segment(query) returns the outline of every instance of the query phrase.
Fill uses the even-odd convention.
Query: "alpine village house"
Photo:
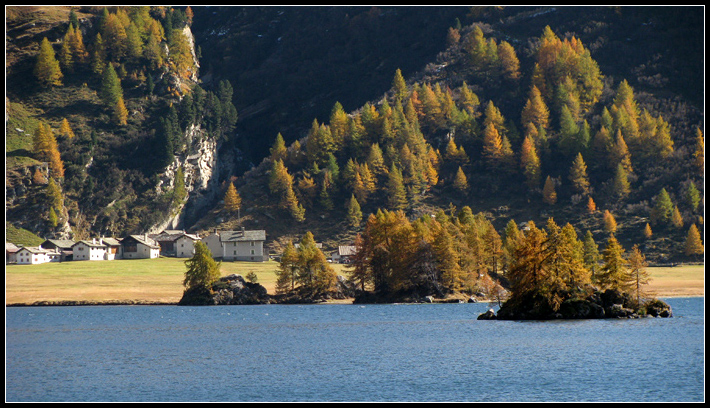
[[[191,258],[194,254],[195,242],[202,240],[212,252],[214,258],[227,261],[252,261],[259,262],[269,260],[264,250],[266,234],[264,230],[249,231],[242,228],[238,231],[215,231],[202,239],[197,235],[178,230],[165,230],[157,234],[130,235],[121,239],[100,237],[76,242],[70,240],[48,239],[38,246],[34,247],[17,246],[6,242],[6,264],[39,264],[49,262],[84,261],[96,261],[122,259],[152,259],[160,256],[184,258]]]

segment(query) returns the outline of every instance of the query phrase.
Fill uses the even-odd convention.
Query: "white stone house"
[[[22,247],[17,253],[17,264],[40,264],[50,262],[60,262],[60,252],[45,249],[40,246],[38,247]]]
[[[121,251],[123,259],[149,259],[158,258],[160,255],[160,246],[151,239],[146,236],[148,235],[130,235],[121,240]]]
[[[183,258],[189,258],[193,256],[195,252],[195,242],[199,241],[200,237],[193,234],[188,234],[186,233],[181,236],[175,241],[175,245],[176,257]]]
[[[113,260],[122,258],[121,249],[121,243],[117,239],[113,238],[102,238],[102,241],[106,248],[105,260]]]
[[[107,246],[102,241],[102,239],[95,239],[95,238],[90,241],[84,240],[79,241],[72,246],[73,258],[74,261],[83,261],[87,260],[92,261],[101,261],[106,259]]]
[[[215,231],[202,239],[210,250],[214,258],[226,261],[249,261],[262,262],[268,260],[268,255],[264,249],[264,244],[266,236],[265,230],[247,230],[243,229],[239,231]]]

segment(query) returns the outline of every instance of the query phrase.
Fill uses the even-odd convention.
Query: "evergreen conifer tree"
[[[664,187],[655,198],[655,204],[651,211],[651,222],[654,224],[668,224],[671,220],[673,213],[674,206],[668,193]]]
[[[213,259],[211,252],[205,243],[198,241],[195,244],[194,255],[189,259],[185,261],[187,269],[183,283],[187,290],[199,287],[210,288],[211,284],[220,278],[220,264]]]
[[[692,224],[688,232],[685,243],[684,250],[685,255],[689,256],[698,255],[702,255],[704,252],[704,248],[699,231],[695,224]]]
[[[651,227],[649,223],[646,223],[644,230],[644,236],[646,239],[650,239],[653,235],[653,233]]]
[[[404,187],[402,173],[397,166],[393,164],[388,174],[387,187],[387,201],[388,205],[393,211],[406,209],[407,204],[407,199],[405,185]]]
[[[544,184],[543,191],[543,202],[549,205],[554,205],[557,201],[557,194],[555,190],[555,183],[551,177],[547,176]]]
[[[570,170],[569,178],[575,191],[586,196],[589,192],[590,185],[587,173],[587,166],[583,159],[582,154],[578,153],[574,161]]]
[[[54,50],[46,37],[40,42],[39,52],[36,64],[34,68],[34,73],[41,85],[45,87],[56,86],[62,85],[63,74],[62,74],[59,62],[56,58]]]
[[[461,194],[466,195],[469,189],[468,181],[461,167],[459,166],[456,174],[454,178],[453,185],[456,190]]]
[[[241,198],[236,188],[233,183],[230,183],[225,194],[224,199],[224,209],[231,213],[235,213],[240,210],[242,202]]]
[[[617,223],[613,215],[609,210],[605,210],[603,214],[603,218],[604,228],[609,234],[615,234],[617,229]]]
[[[645,257],[638,248],[638,245],[634,245],[629,256],[628,262],[629,264],[629,268],[631,288],[636,297],[636,309],[640,308],[641,304],[641,299],[642,293],[641,286],[647,284],[650,279],[650,275],[646,268],[648,264]]]
[[[624,249],[612,234],[607,241],[607,244],[602,254],[603,264],[599,273],[597,283],[601,285],[603,288],[616,289],[623,291],[629,290],[630,285],[630,277],[628,267],[628,262],[624,257]]]
[[[359,227],[362,220],[363,215],[359,204],[354,194],[352,194],[347,206],[347,219],[350,226],[355,227]]]
[[[123,94],[119,78],[112,64],[108,63],[103,71],[101,85],[99,92],[100,97],[107,107],[113,108],[117,106],[120,98],[122,100]]]

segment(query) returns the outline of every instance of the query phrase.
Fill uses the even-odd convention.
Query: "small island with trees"
[[[229,305],[287,303],[316,303],[335,298],[353,298],[353,303],[423,303],[435,298],[462,301],[461,294],[475,294],[502,304],[497,314],[492,309],[479,316],[478,320],[527,320],[656,317],[672,317],[670,305],[658,299],[647,299],[642,289],[649,279],[646,260],[636,244],[627,256],[612,232],[601,254],[590,233],[581,241],[570,223],[561,228],[551,217],[544,228],[539,228],[530,220],[521,231],[513,220],[509,223],[502,239],[482,214],[473,214],[467,206],[460,211],[452,207],[449,214],[443,211],[410,222],[402,211],[381,210],[370,216],[364,231],[356,237],[356,253],[347,279],[337,276],[316,243],[312,233],[307,232],[297,246],[289,242],[283,252],[277,273],[276,294],[271,297],[263,286],[239,275],[220,277],[219,266],[205,244],[197,242],[194,256],[186,261],[185,291],[179,305]]]

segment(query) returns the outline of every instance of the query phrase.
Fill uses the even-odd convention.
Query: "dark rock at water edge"
[[[246,305],[267,304],[272,303],[272,299],[267,293],[266,289],[260,284],[246,281],[241,275],[233,274],[221,278],[212,284],[211,288],[203,287],[197,287],[188,289],[184,292],[183,296],[178,305],[190,305],[194,306],[203,305]]]
[[[500,309],[497,314],[490,310],[478,316],[478,320],[537,320],[570,319],[628,318],[637,318],[645,316],[660,317],[672,317],[672,311],[670,305],[658,299],[652,299],[641,307],[637,313],[633,300],[629,294],[616,290],[608,290],[602,291],[595,291],[585,298],[572,297],[565,299],[556,311],[547,299],[537,294],[526,295],[521,298],[507,301]]]

